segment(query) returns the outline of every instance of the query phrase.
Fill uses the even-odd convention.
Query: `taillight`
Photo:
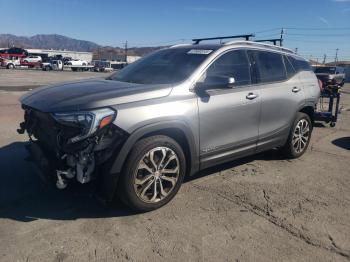
[[[318,83],[320,91],[321,93],[323,90],[323,82],[319,79],[318,78]]]

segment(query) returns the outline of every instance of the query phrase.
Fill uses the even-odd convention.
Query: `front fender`
[[[129,153],[136,142],[141,138],[149,134],[160,131],[166,129],[177,129],[181,131],[185,134],[186,139],[189,146],[190,156],[190,164],[191,162],[190,170],[190,174],[193,174],[198,171],[199,166],[198,149],[198,145],[196,145],[194,137],[192,132],[189,126],[184,122],[180,120],[172,120],[170,121],[164,121],[144,126],[137,129],[132,133],[130,135],[126,141],[117,155],[112,165],[110,172],[112,174],[116,174],[121,172],[125,161]]]

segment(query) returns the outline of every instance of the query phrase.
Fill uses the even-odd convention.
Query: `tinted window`
[[[312,69],[310,65],[307,61],[297,57],[289,56],[288,58],[291,62],[294,68],[297,72],[302,71],[312,71]]]
[[[296,73],[292,65],[289,60],[288,60],[286,56],[283,56],[285,66],[286,70],[287,78],[293,77],[292,76]]]
[[[235,86],[239,86],[246,85],[251,83],[250,72],[250,67],[246,53],[244,50],[235,50],[237,51],[232,51],[224,54],[211,64],[206,73],[206,78],[211,77],[220,77],[227,78],[233,77],[235,80]]]
[[[109,79],[125,82],[144,84],[165,84],[181,82],[190,76],[190,75],[207,57],[213,50],[204,49],[182,48],[169,49],[161,50],[145,57],[127,66],[123,69],[110,77]]]
[[[258,70],[258,82],[271,82],[284,80],[286,77],[285,70],[281,54],[269,52],[256,51],[255,54],[256,62]]]

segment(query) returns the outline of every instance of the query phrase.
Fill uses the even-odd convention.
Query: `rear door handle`
[[[297,87],[293,87],[292,92],[296,93],[300,91],[301,91],[301,89]]]
[[[247,94],[249,95],[246,96],[247,99],[252,100],[258,97],[258,95],[251,92]]]

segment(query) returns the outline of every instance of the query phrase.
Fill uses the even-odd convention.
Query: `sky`
[[[102,45],[122,46],[124,42],[128,41],[129,46],[143,46],[166,45],[187,42],[196,37],[208,37],[230,35],[246,33],[255,33],[257,39],[280,37],[281,28],[284,28],[284,46],[293,49],[297,48],[298,52],[306,57],[321,60],[326,53],[328,61],[334,59],[337,47],[339,59],[350,60],[350,0],[267,0],[261,1],[243,0],[239,1],[177,0],[146,0],[142,1],[132,0],[37,0],[0,0],[0,6],[1,20],[0,33],[8,33],[23,36],[31,36],[37,34],[60,34],[79,39],[92,41]]]

